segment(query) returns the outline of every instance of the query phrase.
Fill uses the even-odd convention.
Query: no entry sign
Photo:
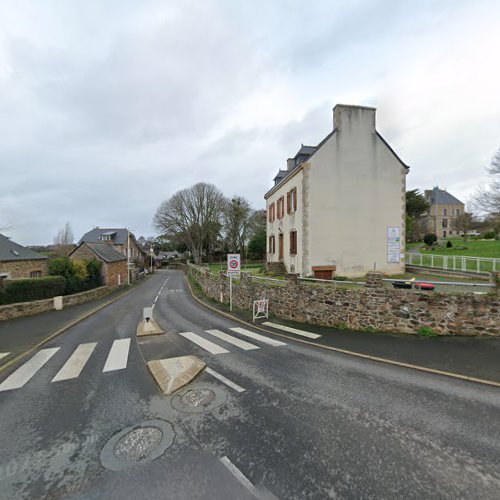
[[[228,254],[227,257],[227,274],[230,275],[238,275],[240,274],[241,266],[240,254]]]

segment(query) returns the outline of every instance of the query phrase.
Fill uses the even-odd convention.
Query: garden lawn
[[[420,253],[430,253],[440,255],[457,255],[481,257],[500,258],[500,240],[472,240],[464,241],[461,239],[450,239],[454,247],[448,248],[446,247],[446,243],[439,247],[428,251],[421,249]]]

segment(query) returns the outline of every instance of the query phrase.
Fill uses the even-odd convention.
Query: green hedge
[[[66,287],[66,279],[61,276],[50,276],[48,277],[30,279],[6,280],[0,283],[0,304],[7,304],[37,300],[54,297],[54,296],[63,295]]]

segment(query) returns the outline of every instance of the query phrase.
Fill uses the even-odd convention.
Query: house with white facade
[[[274,179],[274,186],[265,194],[267,213],[267,265],[270,270],[286,267],[286,272],[326,279],[338,275],[357,277],[374,270],[390,273],[404,272],[405,212],[406,177],[409,168],[375,129],[376,108],[348,105],[337,105],[333,110],[333,130],[316,146],[302,146],[294,157],[287,160],[287,170],[280,170]]]

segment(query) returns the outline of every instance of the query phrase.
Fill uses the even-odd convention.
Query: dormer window
[[[102,235],[100,239],[103,241],[111,241],[111,235]]]

